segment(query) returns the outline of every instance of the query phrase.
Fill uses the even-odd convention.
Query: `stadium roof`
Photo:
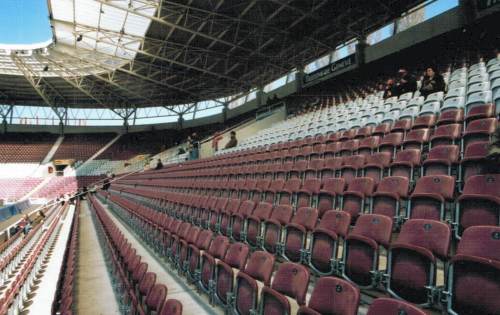
[[[17,46],[0,46],[0,102],[4,104],[20,104],[59,107],[85,107],[110,108],[163,106],[192,103],[201,100],[218,99],[262,86],[290,71],[334,49],[339,44],[380,27],[423,0],[358,1],[326,0],[303,1],[293,0],[48,0],[50,22],[53,30],[53,40],[45,43]]]

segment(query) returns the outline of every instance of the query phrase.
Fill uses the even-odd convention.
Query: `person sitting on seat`
[[[481,174],[485,175],[488,174],[500,174],[500,126],[498,126],[495,131],[493,135],[492,140],[489,146],[488,154],[486,157],[481,169]]]
[[[396,95],[397,94],[397,90],[393,79],[388,79],[390,80],[387,80],[384,90],[383,98],[386,99]]]
[[[155,170],[158,170],[163,168],[163,165],[161,159],[158,159],[157,162],[157,166],[156,164]]]
[[[230,134],[230,139],[226,145],[225,148],[226,149],[232,148],[237,146],[238,142],[236,137],[236,133],[235,131],[231,131]]]
[[[425,97],[433,93],[445,90],[445,83],[442,75],[437,72],[434,67],[428,67],[425,72],[425,73],[420,90],[421,95]]]
[[[414,76],[408,73],[408,72],[405,68],[401,68],[398,72],[399,78],[396,85],[397,91],[397,92],[394,96],[399,96],[406,93],[411,92],[415,92],[417,89],[417,85],[416,80]]]

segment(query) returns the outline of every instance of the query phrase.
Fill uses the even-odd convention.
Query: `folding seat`
[[[209,248],[201,254],[200,265],[200,269],[196,273],[197,285],[202,291],[211,297],[214,289],[214,284],[210,280],[214,279],[215,266],[217,261],[223,259],[229,247],[229,238],[221,235],[215,237],[211,243]]]
[[[431,94],[426,97],[425,102],[433,101],[437,101],[442,102],[444,97],[444,92],[440,91]]]
[[[245,268],[244,271],[239,271],[236,278],[236,283],[233,295],[229,295],[229,299],[234,300],[233,314],[249,315],[257,313],[258,302],[263,286],[267,286],[270,284],[271,278],[274,268],[275,257],[271,254],[261,251],[254,251],[251,255]]]
[[[347,237],[344,243],[344,251],[342,263],[342,274],[344,278],[355,283],[362,288],[375,288],[381,279],[381,273],[379,270],[379,256],[383,248],[387,249],[389,247],[392,230],[392,219],[384,215],[370,214],[364,214],[359,217],[353,230]]]
[[[413,124],[412,129],[429,128],[434,128],[437,119],[435,114],[426,114],[424,115],[415,117],[414,123]]]
[[[142,262],[138,265],[137,265],[130,278],[133,286],[136,286],[142,279],[146,273],[148,269],[148,264],[144,262]]]
[[[362,139],[371,136],[374,128],[373,126],[364,126],[364,127],[357,129],[354,139]]]
[[[274,175],[275,179],[282,179],[286,180],[288,176],[288,175],[293,168],[294,166],[294,162],[292,161],[288,161],[281,164],[276,166],[278,167],[275,168]]]
[[[406,209],[406,205],[409,192],[409,178],[400,176],[389,176],[383,178],[378,185],[376,191],[373,195],[371,213],[376,214],[384,215],[394,220],[397,225],[402,221],[403,217],[401,213],[402,208]]]
[[[468,123],[462,137],[462,147],[464,151],[469,144],[481,141],[490,141],[492,135],[495,131],[497,124],[496,118],[486,118],[484,119],[480,119],[472,121]]]
[[[156,282],[157,275],[153,272],[147,272],[139,283],[138,287],[137,288],[137,293],[136,291],[139,301],[139,302],[141,305],[144,300],[149,294],[154,286]]]
[[[256,184],[254,189],[251,190],[251,200],[255,202],[257,202],[262,201],[265,190],[269,188],[271,183],[271,179],[267,179],[263,178],[265,179],[259,179]]]
[[[458,246],[456,254],[451,260],[448,268],[447,287],[444,293],[447,298],[447,310],[449,314],[494,314],[496,315],[500,313],[500,288],[499,284],[500,274],[500,227],[482,226],[474,226],[466,229]]]
[[[283,189],[285,184],[285,180],[283,179],[277,179],[272,181],[269,187],[269,188],[264,191],[264,201],[273,204],[275,201],[279,192]]]
[[[393,125],[391,129],[391,133],[396,132],[401,132],[405,133],[411,129],[412,125],[412,118],[410,117],[408,118],[400,119],[396,121]]]
[[[317,198],[320,192],[321,186],[321,180],[317,178],[309,178],[304,181],[300,190],[296,194],[296,199],[295,206],[296,208],[313,206],[314,208],[317,203]]]
[[[300,160],[295,162],[293,167],[289,172],[287,177],[288,179],[297,178],[302,179],[303,175],[305,172],[308,166],[308,161],[304,160]]]
[[[306,145],[302,147],[301,146],[299,153],[295,156],[295,160],[297,161],[304,160],[309,160],[309,158],[312,153],[313,149],[312,145]],[[313,139],[310,137],[309,137],[309,138]]]
[[[433,147],[440,145],[455,144],[461,139],[462,125],[460,124],[448,124],[442,125],[437,127],[434,133],[430,139],[430,146]]]
[[[363,213],[366,206],[370,204],[370,199],[374,191],[375,186],[375,182],[372,178],[364,177],[359,177],[352,180],[348,187],[347,191],[343,192],[342,203],[342,210],[348,212],[351,216],[353,224],[360,213]]]
[[[388,152],[378,152],[380,153],[375,153],[371,155],[366,156],[366,160],[363,169],[363,177],[369,177],[374,179],[375,183],[378,183],[385,175],[391,163],[392,155]]]
[[[444,221],[446,218],[447,203],[448,204],[453,202],[455,186],[455,177],[446,175],[431,175],[427,176],[423,176],[417,181],[415,189],[411,195],[409,201],[407,218],[412,219],[422,219],[439,220]]]
[[[462,195],[457,199],[458,203],[455,218],[457,227],[456,236],[459,239],[463,231],[469,227],[481,225],[484,226],[496,226],[500,225],[500,174],[488,174],[486,175],[477,175],[469,177],[465,183]]]
[[[278,250],[283,258],[288,261],[300,262],[304,259],[303,255],[303,251],[306,247],[306,242],[309,232],[315,227],[318,216],[318,212],[316,208],[306,207],[298,208],[291,220],[284,228],[284,243],[278,245]]]
[[[229,235],[232,240],[239,241],[244,241],[246,237],[245,230],[245,224],[246,218],[252,214],[255,208],[256,204],[252,201],[247,200],[247,201],[242,202],[237,212],[237,213],[232,214],[231,218],[230,231]]]
[[[250,199],[251,195],[251,192],[256,188],[257,180],[255,179],[247,179],[245,183],[241,189],[240,190],[240,199],[245,200]]]
[[[380,136],[370,136],[360,140],[358,148],[358,154],[363,155],[369,155],[376,151],[379,145],[381,140]]]
[[[219,232],[220,221],[221,215],[222,217],[222,212],[225,210],[230,199],[224,198],[217,198],[217,200],[214,207],[209,211],[208,226],[209,229],[215,232]]]
[[[313,146],[313,150],[311,153],[310,158],[312,159],[322,157],[326,149],[326,144],[322,143],[318,143],[314,145]]]
[[[446,95],[445,100],[449,98],[457,97],[461,97],[465,96],[466,88],[464,87],[458,87],[450,89],[449,89]]]
[[[456,169],[459,160],[460,150],[458,145],[441,145],[433,148],[429,152],[427,158],[423,163],[422,171],[422,176],[435,175],[452,175],[457,174]]]
[[[360,295],[359,289],[352,284],[342,279],[333,277],[323,277],[318,279],[315,285],[309,301],[308,306],[301,306],[296,314],[301,315],[313,315],[324,314],[347,315],[357,315],[359,303]]]
[[[471,107],[467,107],[466,110],[465,122],[467,123],[474,120],[479,119],[494,117],[495,117],[496,108],[494,104],[492,103],[486,103],[482,104],[477,104]]]
[[[357,151],[359,144],[359,140],[357,139],[351,139],[353,140],[348,140],[344,142],[342,142],[341,147],[339,153],[340,156],[348,156],[352,155]]]
[[[379,152],[390,152],[394,157],[401,146],[403,142],[403,138],[404,136],[403,132],[393,132],[395,133],[390,133],[384,136],[384,137],[381,141],[379,147]]]
[[[324,160],[321,158],[314,158],[309,161],[307,168],[304,173],[304,179],[314,178],[319,177],[319,173],[322,168],[323,168],[324,164]]]
[[[293,215],[293,208],[289,205],[277,205],[273,210],[270,218],[263,223],[262,241],[260,241],[262,249],[274,254],[277,253],[277,247],[278,243],[281,243],[284,226],[289,223]]]
[[[181,302],[175,299],[168,299],[165,303],[162,309],[158,314],[159,315],[182,315],[183,310],[183,306]]]
[[[276,273],[274,276],[271,287],[266,286],[262,289],[259,307],[259,314],[296,314],[296,313],[300,306],[304,305],[310,277],[309,272],[305,267],[299,264],[289,262],[280,264]]]
[[[381,123],[376,126],[372,134],[372,136],[378,136],[383,137],[387,134],[390,133],[391,125],[391,123]]]
[[[294,203],[295,196],[301,186],[301,180],[297,178],[293,178],[286,181],[284,187],[279,191],[278,202],[280,204],[290,204],[290,205]]]
[[[195,244],[199,236],[201,229],[196,226],[192,226],[188,232],[185,238],[179,240],[178,249],[176,253],[174,253],[174,262],[177,267],[182,271],[182,267],[188,256],[189,245]]]
[[[347,212],[342,211],[328,210],[324,214],[316,228],[312,231],[311,236],[305,255],[304,260],[314,273],[320,276],[332,275],[338,270],[338,243],[346,238],[350,226],[351,218]]]
[[[395,158],[390,167],[390,176],[401,176],[409,178],[410,182],[414,182],[414,174],[419,172],[414,171],[421,166],[421,150],[417,149],[405,149],[397,153]]]
[[[437,265],[439,260],[443,262],[447,260],[451,237],[451,231],[449,226],[442,222],[432,220],[418,219],[410,219],[402,227],[397,239],[390,248],[388,253],[386,281],[386,289],[391,296],[411,302],[426,307],[432,305],[436,299],[437,286]]]
[[[218,225],[218,227],[216,231],[226,236],[230,236],[231,234],[231,226],[232,216],[237,213],[241,206],[242,202],[240,199],[233,198],[232,197],[227,204],[226,208],[220,213],[220,217]]]
[[[491,91],[489,87],[489,82],[482,82],[473,84],[468,88],[466,102],[465,107],[465,111],[466,117],[472,109],[477,106],[481,106],[486,104],[490,104],[492,101],[492,95]]]
[[[168,290],[166,286],[162,284],[155,284],[152,288],[145,300],[145,311],[149,314],[158,314],[162,308],[164,304]]]
[[[403,142],[403,149],[419,149],[423,151],[429,141],[431,133],[430,129],[424,128],[426,129],[415,129],[410,131],[406,136]]]
[[[346,188],[347,184],[343,178],[322,178],[322,188],[318,195],[318,203],[317,207],[319,212],[319,217],[322,217],[325,212],[336,208],[337,204],[341,204],[341,199],[342,195]]]
[[[356,177],[360,174],[365,163],[365,156],[363,155],[352,155],[354,156],[350,156],[344,157],[343,161],[343,165],[340,170],[340,175],[346,182],[348,184]]]
[[[465,151],[464,156],[460,162],[461,176],[461,181],[464,182],[471,176],[480,174],[482,168],[482,164],[488,154],[489,150],[489,142],[485,141],[480,142],[476,142],[468,145]]]
[[[246,235],[245,242],[253,248],[259,247],[259,242],[262,238],[261,233],[262,227],[262,223],[266,220],[270,218],[273,208],[272,204],[263,202],[257,204],[257,206],[252,214],[253,215],[248,216],[246,220]]]
[[[212,287],[214,287],[212,300],[213,299],[227,310],[231,307],[230,302],[228,299],[228,293],[231,294],[234,288],[234,282],[236,274],[236,270],[243,270],[247,261],[250,250],[246,244],[240,243],[234,243],[229,246],[223,260],[218,260],[216,263],[214,276],[216,277],[212,281]]]
[[[344,142],[353,139],[355,135],[357,130],[355,129],[351,129],[340,132],[339,141]]]
[[[327,143],[323,155],[325,159],[331,157],[337,156],[342,146],[342,143],[340,142],[330,142],[332,143]]]
[[[196,274],[199,268],[200,264],[200,258],[202,253],[208,249],[211,243],[213,235],[213,232],[206,230],[201,230],[197,239],[195,243],[189,245],[186,260],[182,262],[183,270],[187,277],[189,282],[195,282],[197,278],[196,279]]]
[[[366,315],[425,315],[428,314],[416,306],[410,303],[396,299],[388,298],[381,297],[374,300],[370,306]]]
[[[321,178],[327,178],[336,177],[337,173],[339,173],[343,163],[344,158],[338,157],[328,157],[330,158],[325,158],[323,166],[320,172],[321,176]]]

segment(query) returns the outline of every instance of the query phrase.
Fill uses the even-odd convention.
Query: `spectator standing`
[[[392,95],[395,96],[399,96],[406,93],[410,92],[414,93],[417,89],[417,85],[415,77],[408,72],[405,68],[401,68],[398,72],[399,77],[398,81],[396,85],[397,89],[396,91],[396,95]]]
[[[232,148],[237,146],[238,142],[236,137],[236,133],[235,131],[231,131],[230,134],[230,139],[226,145],[225,148],[226,149]]]
[[[199,151],[199,142],[198,135],[194,132],[188,139],[190,150],[190,159],[193,160],[198,159]]]
[[[438,73],[434,67],[428,67],[425,72],[424,77],[422,82],[422,86],[420,89],[420,94],[425,97],[433,93],[445,90],[445,83],[442,75]]]

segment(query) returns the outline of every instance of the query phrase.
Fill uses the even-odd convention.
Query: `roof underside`
[[[0,50],[0,101],[4,103],[80,107],[103,107],[152,106],[181,104],[233,95],[265,84],[302,65],[334,49],[342,42],[377,29],[423,0],[352,1],[334,0],[178,0],[174,1],[142,0],[48,0],[55,40],[49,47],[26,54]]]

